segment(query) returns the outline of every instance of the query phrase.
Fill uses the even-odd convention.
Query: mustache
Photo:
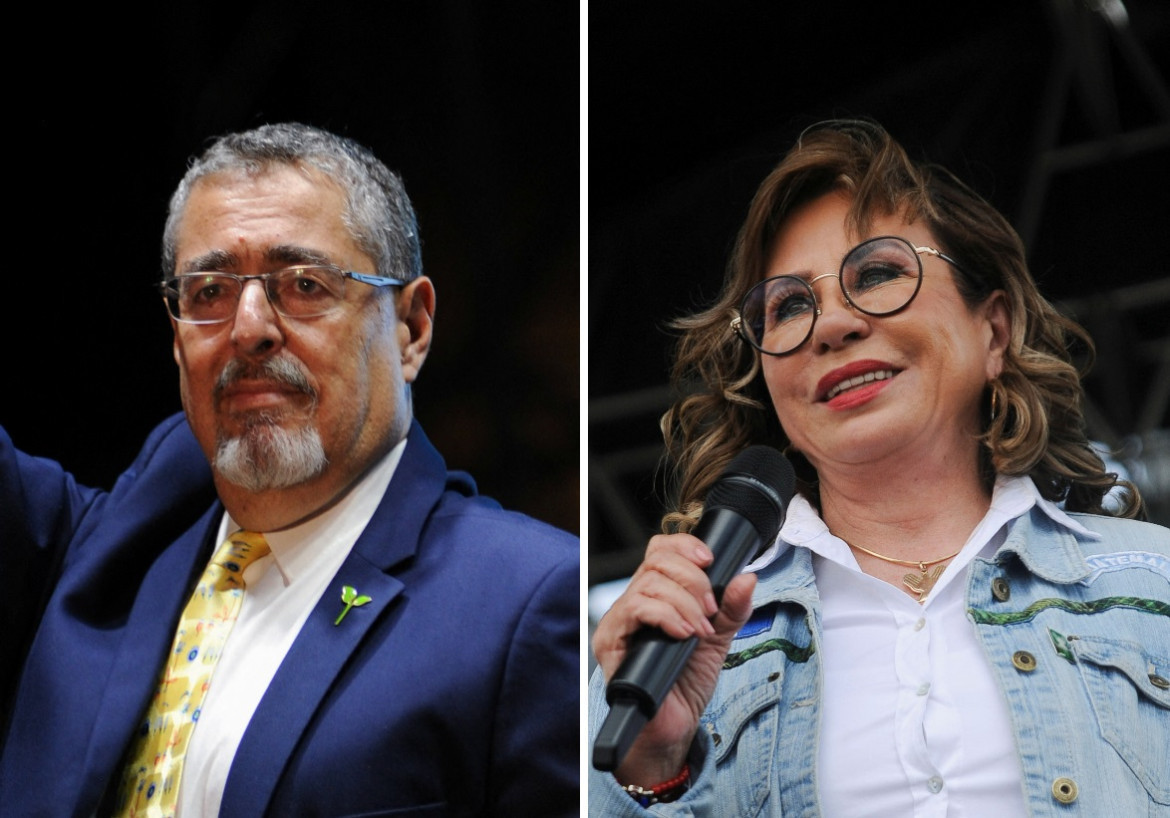
[[[235,358],[226,364],[217,380],[215,387],[215,396],[218,400],[229,386],[241,380],[256,380],[267,381],[287,387],[303,393],[315,400],[317,396],[302,365],[297,361],[283,357],[277,357],[258,362],[246,362]]]

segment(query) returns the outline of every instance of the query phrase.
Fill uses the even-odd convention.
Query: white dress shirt
[[[337,612],[342,612],[341,587],[332,587],[335,575],[376,510],[390,482],[407,442],[403,440],[332,508],[294,528],[264,534],[272,553],[254,562],[244,571],[245,591],[241,609],[217,665],[183,764],[176,815],[197,818],[218,815],[226,781],[237,748],[252,716],[299,631],[324,593],[337,596]],[[241,527],[225,513],[220,525],[217,543]]]
[[[992,556],[1005,539],[1005,525],[1036,505],[1062,524],[1083,533],[1089,533],[1054,504],[1041,497],[1029,477],[1000,477],[995,485],[990,508],[922,604],[901,589],[862,572],[849,546],[831,532],[803,497],[794,498],[776,544],[747,568],[755,571],[770,563],[786,544],[809,547],[823,612],[823,637],[824,701],[818,752],[817,783],[823,814],[835,818],[854,816],[913,816],[917,818],[1011,818],[1025,815],[1021,775],[1008,709],[965,612],[966,579],[972,559]],[[939,555],[954,551],[958,543],[939,543]]]

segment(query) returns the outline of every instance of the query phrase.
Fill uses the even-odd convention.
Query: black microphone
[[[760,550],[772,543],[783,521],[786,507],[794,492],[795,477],[791,464],[775,449],[761,445],[751,447],[738,454],[708,492],[701,519],[692,533],[709,547],[715,557],[707,570],[717,603],[721,603],[726,586]],[[631,648],[605,689],[610,710],[593,745],[593,767],[609,773],[618,767],[642,728],[654,715],[686,665],[699,640],[694,636],[680,641],[653,627],[642,627],[631,638]]]

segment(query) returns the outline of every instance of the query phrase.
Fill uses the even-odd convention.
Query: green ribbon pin
[[[355,588],[347,585],[342,587],[341,600],[345,603],[345,607],[334,622],[335,626],[339,625],[351,609],[355,607],[360,607],[372,601],[370,596],[362,595],[358,595]]]

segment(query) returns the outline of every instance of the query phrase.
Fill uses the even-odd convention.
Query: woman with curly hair
[[[1091,359],[1091,340],[1038,293],[1017,234],[1001,215],[948,171],[912,160],[880,126],[866,121],[834,121],[809,129],[760,186],[740,232],[720,296],[710,308],[683,320],[674,376],[684,395],[662,420],[677,498],[624,594],[601,621],[593,642],[600,669],[591,689],[591,723],[595,732],[606,714],[604,684],[622,662],[630,637],[646,625],[699,642],[680,678],[613,775],[592,771],[589,796],[592,815],[815,816],[1155,815],[1170,810],[1170,531],[1130,519],[1143,513],[1138,490],[1108,472],[1086,438],[1076,354]],[[691,533],[708,490],[738,452],[760,442],[784,450],[797,467],[798,490],[777,538],[716,601],[704,569],[713,557]]]

